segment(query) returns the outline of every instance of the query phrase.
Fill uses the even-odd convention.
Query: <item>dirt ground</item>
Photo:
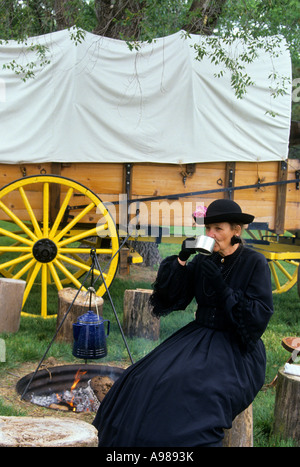
[[[16,392],[16,385],[19,379],[35,371],[38,363],[30,363],[26,363],[17,368],[16,370],[7,372],[6,377],[0,379],[0,396],[7,405],[13,406],[15,410],[19,410],[24,415],[35,417],[43,417],[47,416],[54,417],[66,417],[84,421],[91,423],[95,417],[95,413],[74,413],[71,411],[59,410],[41,407],[25,400],[21,400],[21,396]],[[74,363],[66,362],[59,360],[59,361],[52,357],[50,357],[42,363],[41,369],[46,369],[55,366],[68,365]],[[118,362],[114,362],[110,363],[106,363],[105,365],[117,366],[125,368],[128,365],[123,365]]]
[[[143,265],[132,264],[130,267],[130,274],[131,275],[127,276],[126,275],[122,276],[118,273],[117,272],[117,276],[119,279],[135,281],[143,281],[150,282],[151,284],[155,281],[157,274],[157,270],[153,270],[152,268],[148,267],[146,267]]]
[[[14,407],[15,410],[19,410],[22,414],[26,413],[27,416],[37,417],[41,416],[68,417],[79,418],[84,421],[91,422],[94,414],[84,413],[76,413],[50,409],[44,408],[30,402],[21,399],[21,397],[16,390],[16,385],[19,379],[35,371],[38,363],[34,363],[26,363],[22,365],[14,371],[7,372],[6,377],[0,379],[0,397],[4,400],[5,404]],[[49,367],[65,364],[65,366],[68,362],[57,361],[51,357],[44,362],[42,369]]]

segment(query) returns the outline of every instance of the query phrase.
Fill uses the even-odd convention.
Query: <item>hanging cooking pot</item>
[[[73,335],[74,339],[73,350],[73,355],[78,358],[86,359],[98,359],[106,356],[107,354],[106,338],[109,334],[110,324],[110,320],[105,320],[91,310],[90,310],[78,318],[77,323],[73,323]],[[107,333],[105,334],[104,322],[107,322]]]

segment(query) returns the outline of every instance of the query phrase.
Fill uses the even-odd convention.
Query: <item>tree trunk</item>
[[[140,40],[141,24],[145,17],[145,12],[147,12],[147,2],[140,0],[95,0],[95,8],[98,24],[93,32],[99,35],[117,39],[130,40]],[[213,33],[226,0],[193,0],[187,16],[187,21],[185,25],[178,24],[178,30],[185,29],[188,33],[210,35]]]
[[[212,35],[222,11],[223,8],[227,0],[193,0],[189,12],[189,22],[181,28],[185,30],[192,34]]]
[[[140,0],[95,0],[95,8],[98,24],[93,33],[115,39],[124,39],[139,40],[140,30],[139,24],[143,16],[143,9],[145,6],[145,2]]]
[[[72,10],[72,4],[70,4],[69,0],[55,0],[54,5],[55,15],[57,26],[57,30],[62,30],[70,27],[74,25],[75,24],[74,13]]]
[[[160,321],[152,313],[152,307],[149,302],[149,298],[152,293],[152,290],[144,289],[138,289],[134,290],[126,290],[124,296],[124,304],[123,329],[125,334],[130,337],[142,337],[154,340],[159,339]]]
[[[251,405],[237,416],[234,420],[232,424],[232,428],[228,430],[224,430],[225,434],[223,441],[223,447],[253,447],[253,418],[252,405]]]
[[[275,435],[284,440],[293,439],[298,447],[300,444],[300,422],[299,424],[300,416],[300,376],[297,376],[285,373],[282,367],[278,372],[278,376],[276,384],[276,393],[274,415],[274,425],[273,430]]]

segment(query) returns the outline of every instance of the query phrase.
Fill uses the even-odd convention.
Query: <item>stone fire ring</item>
[[[94,426],[86,422],[77,420],[67,419],[62,419],[51,417],[5,417],[0,417],[0,447],[97,447],[98,443],[97,431]]]

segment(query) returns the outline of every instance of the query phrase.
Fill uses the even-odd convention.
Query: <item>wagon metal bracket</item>
[[[295,179],[297,180],[296,185],[296,190],[299,190],[300,188],[299,189],[300,183],[300,171],[298,170],[296,170],[295,173]]]
[[[187,163],[186,166],[185,171],[181,164],[180,163],[182,170],[180,173],[181,174],[184,187],[186,186],[186,182],[187,178],[191,178],[195,172],[196,170],[196,164],[194,163]]]

